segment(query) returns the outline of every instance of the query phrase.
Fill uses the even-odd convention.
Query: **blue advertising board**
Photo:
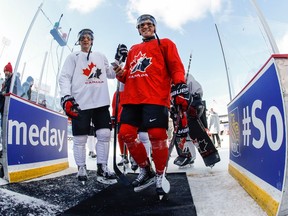
[[[230,159],[280,191],[282,190],[285,173],[286,141],[286,129],[284,114],[284,106],[282,97],[282,93],[274,62],[270,61],[265,67],[228,106],[229,127],[230,137]]]
[[[67,146],[67,118],[62,115],[30,103],[26,102],[21,99],[11,95],[10,100],[9,111],[7,121],[7,132],[6,136],[7,144],[7,166],[16,165],[23,165],[31,163],[48,161],[66,158],[68,157]]]

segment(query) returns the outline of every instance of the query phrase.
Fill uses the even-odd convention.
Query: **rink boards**
[[[287,121],[288,117],[287,113],[288,103],[288,55],[272,55],[270,58],[253,78],[237,96],[232,100],[228,106],[230,145],[230,154],[229,171],[232,176],[237,179],[242,186],[269,215],[288,215],[288,195],[286,190],[287,186]]]
[[[10,94],[9,96],[6,96],[4,116],[3,117],[3,156],[4,178],[9,182],[16,182],[31,179],[45,175],[65,169],[69,167],[67,147],[67,117],[58,113],[45,108],[14,95]]]

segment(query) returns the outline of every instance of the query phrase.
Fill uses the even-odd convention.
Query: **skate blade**
[[[78,177],[80,176],[77,177],[79,182],[83,185],[85,185],[85,184],[88,179],[87,177]]]
[[[180,166],[179,165],[179,169],[187,169],[192,167],[192,165],[190,164],[186,164],[188,165]]]
[[[109,185],[116,184],[117,182],[117,180],[115,179],[108,179],[104,177],[101,177],[97,176],[96,180],[101,183]]]
[[[163,190],[166,194],[169,193],[170,189],[170,184],[165,175],[164,175],[162,179],[162,188]],[[162,195],[161,193],[160,195]]]
[[[146,184],[138,186],[139,187],[134,187],[134,192],[139,192],[147,188],[153,184],[155,184],[156,180],[155,176],[154,178],[150,179],[149,182],[146,183]]]

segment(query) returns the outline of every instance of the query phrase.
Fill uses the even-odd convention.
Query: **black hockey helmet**
[[[147,20],[151,21],[156,28],[157,23],[155,18],[151,15],[147,14],[142,14],[144,15],[139,16],[137,20],[136,28],[139,29],[140,25],[146,21]]]
[[[87,28],[83,29],[78,33],[78,41],[74,44],[76,45],[80,45],[80,42],[83,36],[87,34],[91,37],[91,44],[87,57],[87,62],[89,59],[89,57],[92,49],[94,37],[94,34],[92,30]]]
[[[148,14],[144,14],[140,16],[139,16],[137,20],[136,28],[138,29],[139,35],[141,35],[140,31],[139,29],[141,24],[148,20],[151,21],[155,28],[154,32],[158,41],[159,46],[160,44],[160,40],[156,32],[156,27],[157,23],[155,18],[152,15]],[[143,39],[143,41],[148,41],[152,39],[154,39],[154,35],[153,37],[147,39]]]
[[[78,44],[80,42],[82,37],[86,34],[88,34],[91,38],[92,42],[94,39],[94,34],[92,30],[87,28],[83,29],[78,33]]]

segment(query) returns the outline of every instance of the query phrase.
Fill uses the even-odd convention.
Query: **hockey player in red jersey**
[[[180,58],[175,44],[170,39],[159,39],[156,33],[157,24],[155,18],[147,13],[138,17],[136,27],[143,40],[141,43],[134,45],[130,48],[124,68],[118,67],[114,68],[117,79],[125,84],[125,89],[121,97],[123,109],[121,116],[121,127],[119,133],[122,137],[128,148],[130,153],[141,169],[139,175],[131,184],[135,187],[139,187],[145,185],[149,185],[156,181],[156,192],[160,195],[165,193],[162,187],[162,180],[168,156],[167,136],[168,120],[168,111],[170,104],[171,83],[173,84],[174,100],[184,112],[186,110],[190,102],[189,92],[184,77],[185,72],[183,64]],[[151,142],[153,159],[157,173],[153,171],[144,146],[137,138],[137,131],[141,124],[148,129],[149,138]]]

